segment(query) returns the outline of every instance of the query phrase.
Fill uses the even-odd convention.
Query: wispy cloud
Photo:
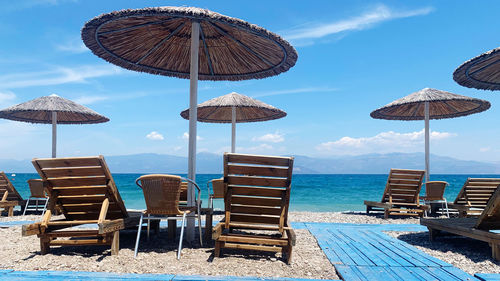
[[[427,7],[411,10],[399,10],[392,9],[382,4],[379,4],[373,8],[357,16],[342,20],[319,24],[315,24],[308,27],[301,27],[286,31],[284,37],[296,44],[301,45],[310,45],[315,42],[315,40],[326,37],[330,35],[351,31],[357,31],[370,28],[380,23],[396,19],[426,15],[434,11],[434,7]]]
[[[56,49],[64,52],[75,53],[77,54],[86,52],[90,51],[81,40],[80,38],[74,38],[60,44],[56,44]]]
[[[156,131],[152,131],[152,132],[146,135],[146,139],[147,138],[151,140],[164,140],[164,136]]]
[[[303,87],[305,88],[285,89],[284,90],[268,91],[260,92],[256,94],[252,94],[251,96],[255,98],[262,97],[280,95],[294,94],[303,93],[325,92],[331,92],[339,90],[335,88],[325,87]]]
[[[105,76],[117,75],[123,73],[123,70],[118,67],[110,65],[86,65],[73,68],[59,66],[49,70],[34,72],[27,72],[4,75],[0,76],[0,88],[20,88],[36,86],[41,86],[56,85],[70,83],[86,83],[91,78],[95,78]]]
[[[85,105],[88,105],[105,100],[107,100],[110,98],[107,96],[82,96],[72,100],[74,101],[74,102]]]
[[[13,92],[9,91],[2,91],[4,92],[0,92],[0,106],[3,107],[11,105],[14,100],[15,100],[16,96]]]
[[[266,142],[277,143],[284,142],[285,139],[283,134],[282,134],[278,132],[274,133],[270,133],[263,135],[259,137],[254,137],[253,136],[252,141]]]
[[[324,153],[339,155],[356,155],[370,153],[408,152],[413,151],[421,151],[424,143],[424,130],[416,132],[404,133],[393,132],[393,131],[383,132],[371,137],[366,137],[354,138],[346,136],[334,141],[327,142],[319,144],[316,148],[316,150]],[[456,136],[456,134],[447,132],[440,132],[432,131],[430,135],[431,142],[432,141],[440,140]]]

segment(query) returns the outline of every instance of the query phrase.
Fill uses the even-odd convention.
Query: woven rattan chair
[[[445,187],[449,185],[447,182],[443,181],[430,181],[425,183],[425,192],[426,192],[425,196],[420,197],[420,200],[422,200],[424,205],[428,203],[441,203],[441,209],[445,209],[447,217],[449,218],[449,213],[448,204],[446,199],[444,196]],[[425,216],[427,216],[427,208],[425,211]]]
[[[216,179],[210,180],[207,184],[207,190],[209,195],[208,206],[209,208],[213,210],[213,200],[216,199],[224,199],[226,187],[225,186],[223,177],[218,179]],[[210,191],[210,185],[212,185],[212,194]]]
[[[200,244],[202,244],[202,240],[200,208],[200,196],[201,194],[199,186],[192,180],[173,175],[168,175],[155,174],[142,176],[136,180],[136,183],[143,191],[147,209],[142,212],[138,228],[134,254],[135,258],[137,255],[143,221],[145,215],[147,222],[147,236],[149,240],[150,223],[151,219],[182,220],[177,259],[180,259],[184,229],[187,215],[195,212],[198,222]],[[197,194],[196,205],[191,207],[187,206],[180,206],[180,197],[182,190],[182,180],[192,183],[197,188]]]
[[[42,216],[43,216],[46,210],[47,205],[48,201],[48,198],[44,189],[44,184],[42,179],[31,179],[27,181],[30,189],[31,194],[29,198],[26,200],[26,204],[23,212],[23,216],[24,216],[27,210],[32,211],[38,212],[41,203],[42,205],[43,203],[43,207],[41,207],[42,212]],[[32,208],[29,208],[29,204],[31,200],[32,204],[35,200],[35,204],[30,207]]]

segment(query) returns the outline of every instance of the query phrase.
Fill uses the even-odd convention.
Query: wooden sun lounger
[[[215,256],[219,257],[222,248],[227,248],[277,252],[281,252],[289,264],[292,256],[292,248],[295,244],[295,233],[288,223],[288,212],[290,197],[291,181],[293,165],[293,158],[249,155],[230,153],[224,153],[224,183],[228,185],[225,197],[225,218],[213,228],[213,237],[215,241]],[[243,229],[246,233],[237,233],[232,230]]]
[[[423,216],[425,210],[430,206],[419,204],[419,194],[421,189],[425,171],[417,170],[391,169],[382,198],[381,202],[371,201],[364,201],[367,215],[371,211],[384,211],[384,218],[388,218],[389,215],[410,216]]]
[[[496,189],[500,184],[500,178],[468,178],[452,204],[449,204],[449,208],[457,209],[460,217],[479,216],[486,206],[489,200]]]
[[[23,236],[36,234],[40,238],[41,254],[47,254],[51,246],[100,245],[111,245],[111,254],[118,254],[119,248],[119,230],[137,226],[140,216],[130,216],[126,209],[103,156],[95,157],[60,158],[34,159],[32,162],[46,186],[49,197],[49,204],[41,222],[23,226],[22,232]],[[97,225],[97,229],[89,230],[77,229],[67,229],[73,227],[86,224]],[[64,215],[65,219],[55,220],[50,220],[55,208]]]
[[[24,206],[24,202],[25,202],[21,196],[12,184],[4,172],[0,172],[0,207],[7,211],[8,216],[13,216],[14,207],[20,205],[21,207]],[[1,215],[1,210],[0,213]]]
[[[500,233],[490,231],[492,230],[500,230],[500,188],[497,187],[494,193],[488,202],[486,206],[478,218],[460,218],[438,219],[421,219],[420,224],[428,227],[429,235],[431,241],[442,231],[486,242],[491,246],[492,252],[492,257],[496,260],[500,260]]]

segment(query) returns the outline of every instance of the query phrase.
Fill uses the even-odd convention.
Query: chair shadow
[[[463,255],[475,263],[479,262],[488,261],[488,260],[500,266],[500,261],[495,261],[491,256],[491,249],[487,242],[486,242],[446,233],[440,233],[433,242],[429,240],[429,234],[426,230],[425,232],[419,232],[400,235],[396,238],[414,246],[418,246],[433,250],[439,251],[445,253],[449,251],[455,253]]]

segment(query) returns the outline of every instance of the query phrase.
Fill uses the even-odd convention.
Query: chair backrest
[[[475,227],[479,229],[488,230],[496,230],[500,229],[500,187],[497,187],[492,195],[488,201],[488,202],[478,219]]]
[[[181,177],[173,175],[152,174],[154,175],[146,175],[139,177],[136,181],[137,185],[142,188],[147,208],[147,213],[154,215],[180,215],[184,214],[179,209],[179,202],[181,190]]]
[[[213,198],[224,198],[225,192],[225,186],[223,177],[218,179],[214,179],[209,182],[212,184],[213,194]]]
[[[492,195],[500,184],[500,178],[468,178],[464,184],[462,188],[455,199],[454,204],[461,205],[466,205],[472,207],[470,208],[484,209]]]
[[[425,188],[426,196],[425,196],[427,200],[444,200],[444,193],[445,189],[448,184],[447,182],[443,181],[430,181],[425,183]]]
[[[390,196],[392,196],[392,203],[412,203],[417,204],[419,199],[419,193],[421,189],[422,183],[424,177],[425,171],[421,170],[391,169],[389,175],[384,192],[381,202],[389,202]]]
[[[22,201],[23,199],[16,189],[15,188],[7,176],[4,172],[0,172],[0,199],[2,198],[6,190],[7,192],[8,190],[8,195],[6,199],[8,201]]]
[[[45,198],[46,196],[44,189],[44,183],[42,179],[30,179],[27,181],[30,189],[31,195],[30,197],[39,198]]]
[[[283,226],[287,224],[293,165],[294,157],[280,157],[264,156],[230,153],[224,153],[224,182],[227,186],[227,191],[225,195],[225,222],[227,227],[231,224],[256,225],[264,225],[277,228],[283,232]]]
[[[96,156],[92,157],[54,158],[37,159],[33,159],[32,162],[45,184],[51,202],[54,200],[55,207],[63,213],[68,220],[98,220],[100,212],[103,201],[107,198],[109,201],[109,207],[105,218],[110,219],[127,218],[128,214],[123,202],[103,156]]]

